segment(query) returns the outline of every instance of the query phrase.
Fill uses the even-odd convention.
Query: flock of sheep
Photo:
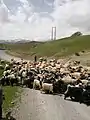
[[[69,62],[71,61],[65,62],[65,63],[59,60],[52,59],[52,60],[47,61],[46,59],[40,58],[39,61],[35,62],[28,62],[21,59],[21,61],[16,61],[13,59],[12,58],[10,63],[5,65],[3,74],[0,80],[0,83],[3,85],[11,85],[11,86],[15,85],[19,85],[23,87],[24,86],[34,89],[38,89],[45,92],[46,93],[64,93],[67,89],[67,85],[70,84],[76,86],[78,86],[80,82],[81,84],[82,82],[82,86],[86,86],[89,82],[90,78],[90,67],[81,66],[80,61],[75,61]],[[3,67],[1,64],[0,67]],[[2,60],[1,62],[3,62]]]

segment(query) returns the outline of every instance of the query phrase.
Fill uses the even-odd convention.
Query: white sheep
[[[33,89],[36,89],[38,86],[39,90],[41,88],[40,83],[40,81],[36,79],[34,79],[33,85]]]
[[[73,74],[72,72],[72,76],[76,78],[80,78],[81,73],[77,72],[74,72]]]
[[[6,64],[4,69],[7,70],[9,68],[10,68],[8,64]]]
[[[9,75],[10,79],[15,79],[15,77],[14,73],[12,73]]]
[[[26,71],[23,71],[22,73],[22,77],[25,78],[27,75]]]
[[[68,75],[69,76],[64,76],[66,77],[62,78],[62,81],[64,81],[64,83],[68,84],[73,83],[77,80],[73,79]]]
[[[11,70],[7,70],[7,73],[10,74],[11,72]]]
[[[4,63],[5,61],[6,60],[1,60],[1,63]]]
[[[53,93],[53,84],[46,83],[42,83],[42,87],[41,92],[44,91],[45,92],[49,91],[49,93]]]
[[[86,84],[90,81],[86,80],[81,80],[81,81],[83,85],[88,85]]]
[[[4,71],[3,74],[3,76],[6,76],[7,72],[8,71]]]

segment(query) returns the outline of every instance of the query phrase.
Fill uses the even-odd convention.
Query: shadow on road
[[[77,102],[79,101],[68,99],[65,100],[73,102]]]
[[[63,96],[63,94],[61,94],[55,93],[51,94],[47,92],[48,93],[42,92],[40,93],[43,94],[53,96]]]
[[[90,102],[88,103],[83,103],[89,107],[90,106]]]
[[[79,104],[85,104],[86,106],[90,106],[90,102],[84,102]],[[66,100],[69,101],[78,103],[78,101],[69,99]]]

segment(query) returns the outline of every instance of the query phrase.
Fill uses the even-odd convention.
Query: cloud
[[[90,31],[90,0],[38,0],[38,2],[35,0],[13,0],[15,1],[9,0],[1,0],[0,3],[0,39],[18,39],[18,38],[34,40],[45,40],[50,39],[51,34],[51,30],[52,26],[56,26],[57,28],[57,38],[59,38],[71,35],[73,32],[80,31],[86,34],[88,33],[89,35]]]
[[[8,9],[9,11],[10,9],[11,14],[15,14],[18,10],[19,6],[23,6],[23,3],[18,0],[2,0],[5,6],[6,5]]]
[[[7,22],[9,21],[8,16],[8,10],[5,4],[0,3],[0,20],[2,23]]]

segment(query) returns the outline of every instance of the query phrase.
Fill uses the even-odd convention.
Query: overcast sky
[[[21,39],[40,40],[45,40],[50,39],[52,25],[57,27],[57,38],[59,38],[71,35],[72,33],[76,31],[80,31],[84,33],[85,34],[89,34],[90,32],[90,0],[0,0],[0,39],[16,39],[21,38]]]

